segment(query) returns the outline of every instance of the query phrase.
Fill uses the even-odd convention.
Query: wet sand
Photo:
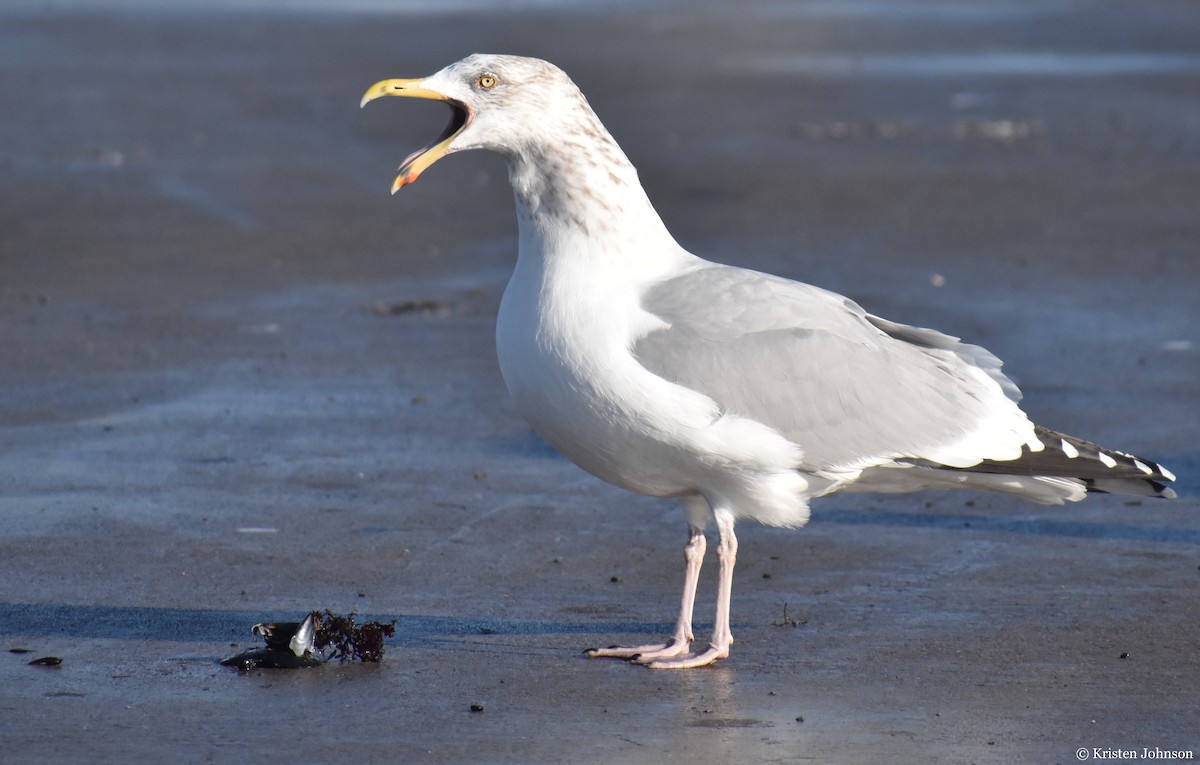
[[[34,653],[0,653],[0,725],[6,761],[369,762],[1073,762],[1079,748],[1200,750],[1200,451],[1200,217],[1200,8],[1188,3],[880,2],[551,7],[400,12],[234,9],[225,3],[166,12],[99,1],[11,5],[0,18],[0,570],[0,646]],[[1181,477],[1174,503],[1099,496],[1061,509],[990,495],[837,496],[816,502],[812,524],[799,532],[741,526],[732,658],[711,669],[670,674],[581,657],[581,648],[667,632],[678,593],[684,520],[674,504],[629,495],[594,480],[549,450],[512,411],[495,365],[493,317],[515,255],[515,225],[502,160],[476,152],[452,156],[393,198],[387,192],[396,163],[442,128],[443,106],[393,100],[358,111],[360,93],[381,77],[423,75],[475,50],[542,55],[570,72],[637,166],[649,193],[678,239],[700,255],[837,289],[889,319],[934,327],[992,349],[1026,393],[1025,408],[1043,424],[1161,461]],[[325,608],[401,620],[383,664],[238,674],[216,663],[250,645],[251,624]],[[711,560],[702,577],[696,617],[707,628],[715,585]],[[26,664],[42,654],[64,659],[56,669]]]

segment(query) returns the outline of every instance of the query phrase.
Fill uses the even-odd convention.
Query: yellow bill
[[[425,147],[411,154],[401,163],[398,174],[392,186],[392,193],[415,181],[426,168],[451,151],[452,141],[472,122],[473,113],[462,103],[434,90],[424,87],[425,79],[387,79],[372,85],[361,98],[360,107],[380,97],[393,96],[438,100],[448,104],[452,112],[450,122],[437,139]]]

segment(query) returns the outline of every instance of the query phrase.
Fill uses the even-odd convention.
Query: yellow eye
[[[496,86],[498,82],[498,78],[494,75],[490,74],[482,74],[477,81],[478,86],[484,89],[490,89]]]

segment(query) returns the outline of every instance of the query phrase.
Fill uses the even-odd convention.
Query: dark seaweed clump
[[[397,619],[387,623],[374,621],[358,626],[353,612],[345,616],[334,614],[327,609],[324,613],[313,611],[301,622],[279,622],[256,624],[250,632],[264,639],[267,645],[255,647],[220,662],[245,672],[255,669],[289,669],[315,667],[334,657],[340,661],[380,662],[384,651],[384,639],[394,635]]]
[[[335,658],[342,661],[380,662],[384,651],[384,639],[394,636],[397,619],[386,623],[375,621],[368,622],[360,626],[356,625],[354,611],[345,616],[334,614],[327,609],[322,614],[316,613],[319,625],[313,641],[314,648],[329,658]]]

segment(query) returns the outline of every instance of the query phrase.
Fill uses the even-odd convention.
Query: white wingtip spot
[[[1061,440],[1061,449],[1068,458],[1073,459],[1077,458],[1079,454],[1078,450],[1071,444],[1065,440]]]
[[[1161,465],[1159,465],[1158,468],[1159,473],[1165,478],[1170,481],[1177,481],[1176,476],[1169,470]]]
[[[1140,460],[1134,459],[1134,464],[1139,470],[1148,475],[1153,475],[1154,471],[1150,467]]]
[[[1103,452],[1098,452],[1098,459],[1105,465],[1110,468],[1116,467],[1117,463],[1115,459]]]

